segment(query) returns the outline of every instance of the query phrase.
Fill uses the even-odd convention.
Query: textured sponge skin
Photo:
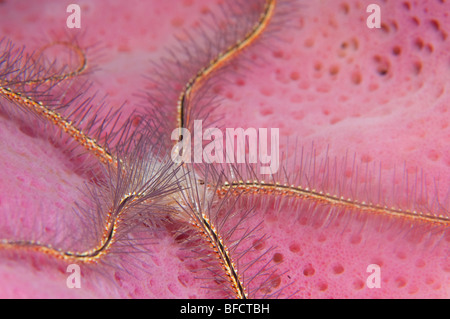
[[[384,176],[391,176],[396,167],[413,174],[418,169],[435,178],[426,182],[444,203],[448,195],[450,175],[450,154],[447,147],[450,136],[449,115],[450,41],[448,37],[450,4],[445,1],[381,1],[382,29],[369,29],[366,25],[368,1],[325,1],[300,1],[300,15],[292,21],[293,27],[280,34],[281,41],[272,40],[269,50],[263,46],[246,53],[257,63],[249,69],[230,74],[231,82],[215,90],[222,99],[222,127],[280,127],[282,151],[289,151],[296,137],[299,145],[309,146],[313,143],[318,159],[326,156],[341,158],[348,153],[362,163],[380,163]],[[393,231],[379,232],[375,226],[352,217],[326,226],[301,212],[287,209],[285,213],[267,210],[263,225],[272,245],[277,247],[272,253],[273,262],[286,272],[276,285],[290,284],[285,292],[295,298],[448,298],[450,265],[448,257],[449,236],[434,238],[432,234],[398,235]],[[180,30],[196,27],[209,10],[215,10],[218,1],[173,0],[167,1],[78,1],[82,10],[82,41],[100,44],[104,53],[95,62],[101,69],[89,76],[98,90],[108,94],[111,105],[116,106],[126,101],[129,109],[142,102],[135,93],[146,88],[143,76],[151,61],[157,61],[165,54],[164,48],[173,46],[183,34]],[[150,269],[131,278],[119,270],[109,272],[106,279],[91,280],[79,290],[67,288],[65,268],[38,254],[0,254],[0,297],[119,297],[198,298],[211,297],[191,272],[196,265],[184,259],[176,242],[169,234],[161,234],[146,261]],[[57,149],[38,137],[26,123],[18,124],[0,116],[0,165],[3,171],[0,186],[0,214],[10,214],[15,211],[29,212],[30,219],[20,220],[26,227],[36,227],[35,217],[68,212],[82,196],[78,190],[86,181]],[[6,1],[0,2],[1,13],[0,28],[2,34],[34,51],[48,39],[47,35],[65,37],[66,5],[59,1]],[[369,264],[381,265],[381,289],[369,289],[366,284]],[[380,187],[389,191],[392,181],[382,182]]]

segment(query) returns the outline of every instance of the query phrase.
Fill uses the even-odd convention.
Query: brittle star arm
[[[107,165],[111,165],[113,170],[120,165],[122,173],[125,173],[125,165],[96,140],[79,128],[70,120],[41,102],[20,92],[15,91],[9,87],[19,84],[22,85],[34,85],[51,82],[57,82],[76,77],[86,70],[87,66],[87,60],[82,50],[78,46],[65,42],[53,42],[40,50],[40,52],[53,45],[63,45],[74,51],[79,58],[79,65],[76,70],[40,78],[33,78],[22,81],[14,81],[14,83],[4,80],[0,80],[0,96],[31,113],[36,114],[44,120],[53,125],[68,135],[82,147],[99,159],[102,164]],[[93,248],[83,252],[65,251],[37,241],[16,240],[4,239],[0,240],[0,247],[4,249],[11,249],[18,248],[29,249],[50,255],[60,259],[85,262],[96,262],[108,253],[115,240],[116,233],[123,214],[126,210],[130,203],[138,199],[140,194],[130,194],[123,197],[116,209],[110,209],[106,219],[102,237],[98,244]]]
[[[55,110],[51,109],[48,105],[12,88],[13,86],[22,85],[33,85],[51,82],[59,82],[81,75],[87,68],[87,59],[81,48],[76,45],[64,41],[60,42],[53,42],[43,47],[39,52],[38,57],[46,49],[55,45],[62,45],[75,52],[79,59],[79,65],[75,70],[47,76],[15,81],[8,81],[4,79],[0,79],[0,96],[13,103],[21,107],[25,110],[40,117],[49,123],[53,125],[67,134],[82,147],[97,157],[104,164],[116,162],[112,154],[102,145],[95,139],[91,137],[78,127],[69,119],[65,117]]]
[[[226,63],[235,58],[245,49],[252,45],[258,39],[268,26],[275,12],[276,0],[266,0],[264,9],[259,19],[252,29],[241,39],[224,51],[220,53],[206,66],[198,71],[186,84],[179,96],[177,107],[178,112],[176,125],[179,130],[179,141],[183,140],[181,131],[190,120],[186,110],[189,101],[197,89],[201,86],[203,82]],[[192,225],[199,230],[203,237],[209,244],[216,255],[237,298],[245,300],[248,296],[244,284],[238,273],[236,266],[230,254],[228,249],[215,228],[203,212],[197,212],[192,220]]]
[[[313,190],[299,186],[276,183],[267,183],[261,180],[245,181],[240,180],[236,181],[226,181],[217,188],[218,195],[228,193],[231,188],[231,194],[251,193],[260,196],[280,195],[285,196],[292,197],[297,200],[305,200],[332,206],[345,208],[351,210],[357,210],[368,215],[379,215],[401,219],[412,221],[416,221],[438,226],[450,227],[450,219],[448,216],[405,210],[398,208],[384,206],[372,203],[362,202],[354,199],[341,197],[313,189]]]
[[[139,198],[139,195],[133,194],[127,194],[120,202],[117,208],[109,210],[107,219],[104,228],[104,232],[100,241],[94,248],[83,251],[66,251],[38,241],[14,240],[10,240],[6,239],[0,240],[0,248],[7,249],[15,249],[20,248],[28,250],[40,252],[56,258],[65,260],[71,262],[75,262],[96,263],[109,252],[116,239],[117,231],[121,218],[131,203]]]
[[[250,31],[241,39],[224,51],[218,54],[215,58],[211,60],[209,64],[198,71],[196,75],[191,78],[186,84],[178,99],[177,108],[178,113],[176,125],[180,132],[180,141],[181,139],[181,131],[190,121],[189,116],[186,112],[187,104],[191,97],[204,81],[229,61],[235,58],[244,50],[253,44],[262,34],[267,28],[274,14],[276,5],[276,0],[266,0],[265,8],[258,21]]]

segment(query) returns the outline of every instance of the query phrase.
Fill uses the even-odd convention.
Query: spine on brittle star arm
[[[241,191],[255,193],[260,193],[289,196],[293,196],[322,203],[354,210],[358,210],[364,213],[372,215],[383,215],[398,218],[403,218],[409,220],[415,220],[435,225],[450,226],[450,220],[447,216],[427,214],[420,212],[412,212],[407,210],[403,210],[392,207],[391,208],[371,203],[362,202],[352,199],[348,199],[319,191],[313,190],[299,186],[275,183],[268,183],[257,181],[240,181],[226,182],[216,190],[220,194],[228,192],[231,188]]]
[[[25,96],[18,92],[14,92],[9,88],[0,86],[0,94],[8,100],[19,105],[51,122],[54,125],[62,130],[74,139],[78,143],[87,150],[92,153],[104,163],[110,163],[117,164],[116,161],[111,154],[94,139],[85,134],[82,130],[73,125],[72,122],[62,116],[57,112],[49,108],[42,103],[34,100],[33,98]]]
[[[228,61],[235,57],[246,48],[250,46],[264,31],[267,27],[275,11],[276,0],[266,0],[264,11],[261,15],[259,20],[255,25],[243,38],[239,40],[233,45],[223,52],[218,54],[218,56],[210,62],[207,66],[203,68],[193,77],[189,80],[184,89],[179,96],[177,108],[178,111],[177,126],[179,130],[179,137],[181,142],[181,131],[189,121],[189,117],[185,119],[186,110],[186,106],[191,96],[202,82],[209,77],[212,73],[220,68]]]

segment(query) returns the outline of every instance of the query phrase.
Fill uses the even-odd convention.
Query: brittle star
[[[219,219],[211,219],[213,213],[204,211],[210,202],[203,199],[212,197],[220,203],[222,195],[228,199],[236,197],[236,202],[245,197],[281,198],[327,207],[331,212],[340,210],[349,212],[356,211],[360,214],[379,215],[385,217],[440,227],[448,228],[449,220],[447,216],[425,212],[421,213],[358,200],[327,192],[326,187],[318,190],[285,182],[299,178],[285,178],[281,175],[271,176],[269,182],[264,180],[248,168],[245,172],[236,168],[231,176],[224,172],[221,177],[216,176],[210,181],[199,181],[190,171],[180,175],[180,167],[162,164],[163,180],[168,187],[166,192],[159,193],[156,197],[163,197],[166,204],[179,204],[178,209],[168,209],[172,215],[187,215],[175,218],[190,222],[210,248],[219,261],[223,272],[222,276],[228,284],[229,288],[239,299],[248,297],[248,282],[254,281],[254,277],[243,279],[235,262],[236,258],[227,246],[233,245],[233,240],[228,243],[221,232],[222,228],[221,224],[229,218]],[[67,251],[38,242],[9,239],[3,241],[3,246],[13,248],[25,248],[42,252],[72,262],[96,262],[109,253],[112,247],[117,241],[117,231],[126,211],[141,205],[146,208],[155,200],[152,185],[147,179],[135,185],[141,187],[141,191],[125,193],[110,204],[101,241],[93,248],[86,251]],[[241,54],[243,50],[254,44],[269,25],[275,11],[275,1],[267,1],[256,24],[232,45],[225,48],[204,67],[191,77],[179,95],[177,110],[176,127],[191,126],[192,112],[189,105],[195,97],[196,92],[226,64]],[[138,171],[138,175],[144,174],[132,165],[121,160],[95,138],[91,137],[70,120],[34,98],[11,88],[11,82],[2,81],[2,96],[18,105],[32,110],[56,125],[104,163],[111,163],[112,176],[121,176],[127,182],[130,178],[127,173]],[[84,55],[74,48],[80,58],[80,66],[77,71],[57,76],[22,81],[19,85],[27,85],[47,83],[54,81],[64,81],[75,76],[84,71]],[[250,296],[255,296],[272,284],[273,278],[278,278],[272,272],[264,273],[264,266],[259,272],[267,277],[258,288],[251,290]],[[213,195],[198,196],[212,191]],[[321,168],[326,170],[331,168],[326,164]],[[314,179],[314,173],[305,173]],[[139,153],[134,158],[146,155]],[[213,275],[221,277],[215,270]],[[256,239],[257,245],[263,238]],[[305,169],[302,163],[299,168]]]

